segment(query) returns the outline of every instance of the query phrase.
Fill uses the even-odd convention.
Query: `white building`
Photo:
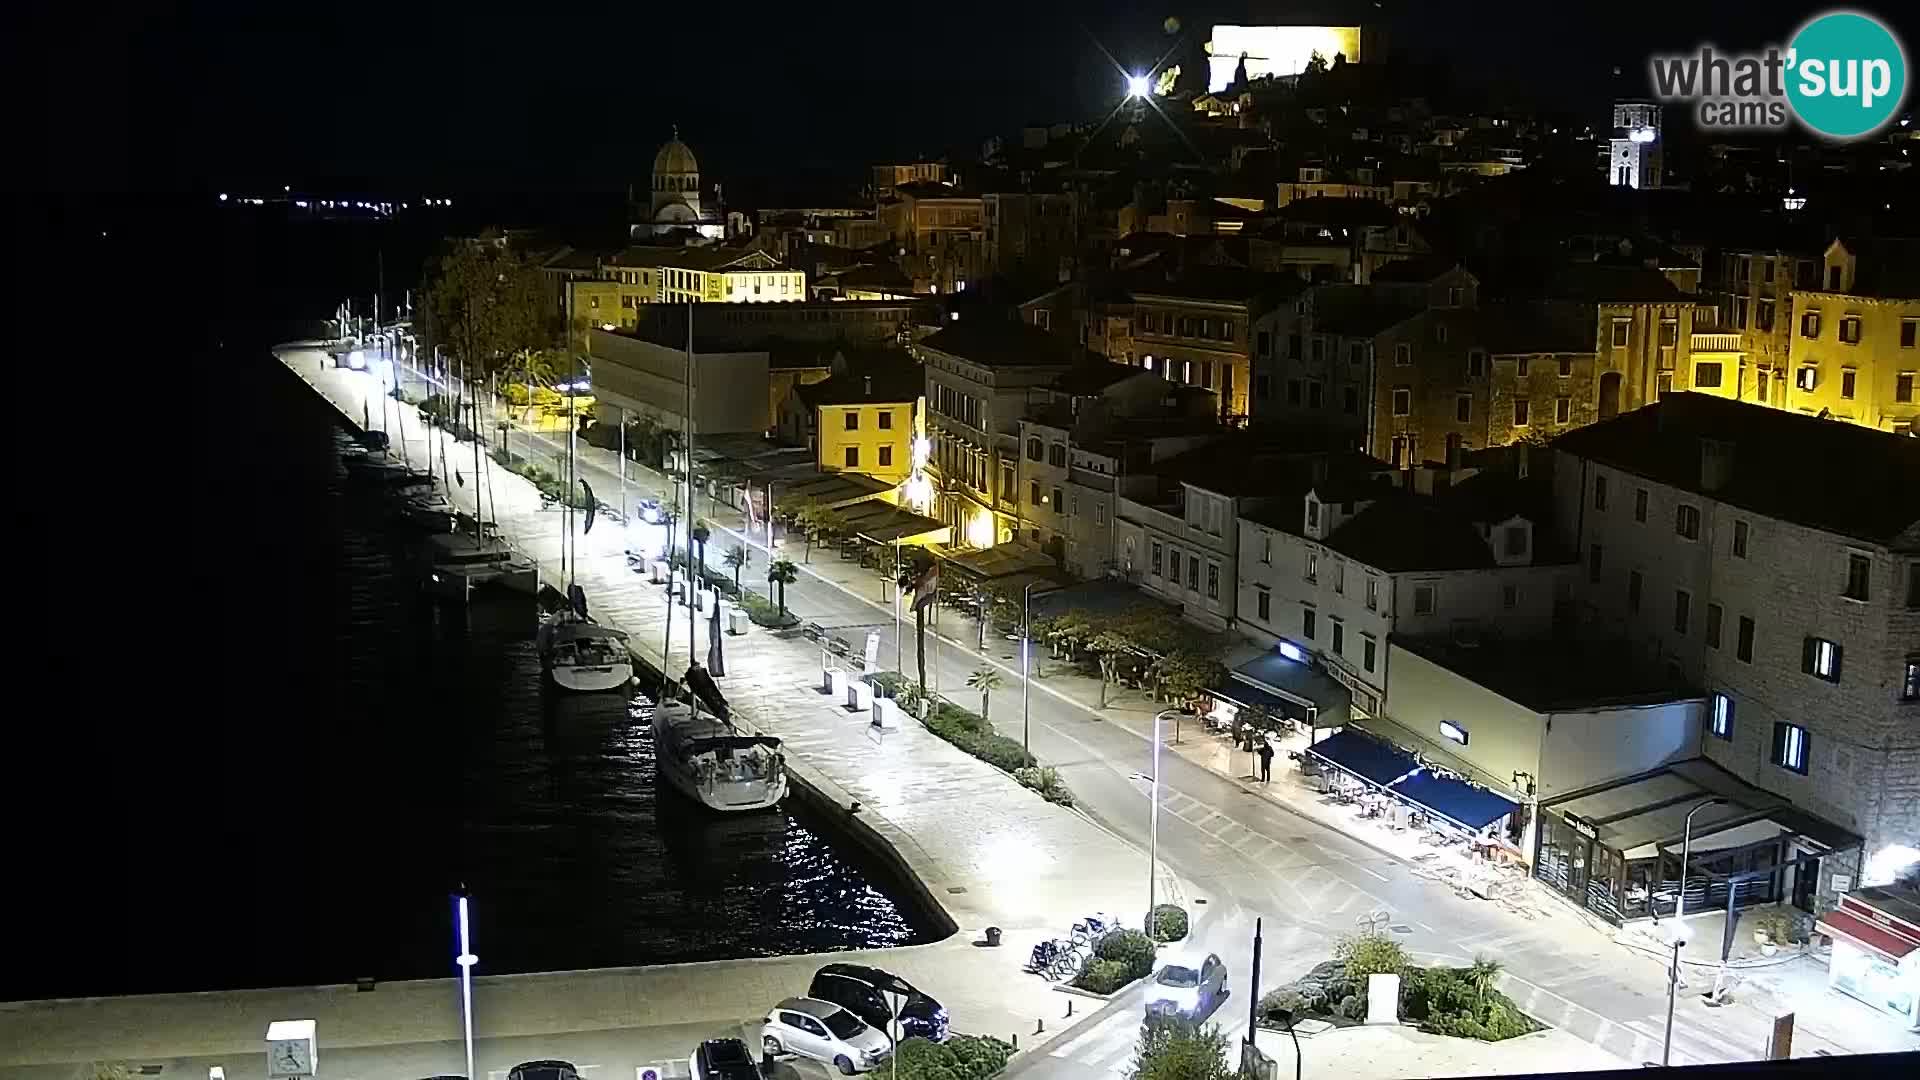
[[[1583,624],[1601,636],[1624,637],[1710,696],[1704,755],[1727,772],[1855,835],[1841,846],[1795,841],[1779,856],[1793,873],[1790,899],[1807,910],[1852,886],[1885,884],[1920,867],[1920,495],[1920,442],[1850,425],[1694,394],[1682,394],[1562,436],[1555,444],[1555,495],[1561,542],[1582,553],[1576,593]]]
[[[1389,635],[1471,635],[1546,636],[1577,568],[1572,550],[1557,545],[1546,522],[1551,509],[1546,491],[1497,472],[1431,466],[1403,474],[1375,461],[1373,469],[1326,477],[1302,496],[1243,514],[1237,551],[1238,616],[1243,633],[1266,643],[1288,642],[1316,658],[1352,692],[1356,711],[1369,716],[1394,712],[1389,697]]]
[[[1613,133],[1609,144],[1608,181],[1610,185],[1644,189],[1657,188],[1662,185],[1663,141],[1660,104],[1645,102],[1617,102],[1613,111]]]

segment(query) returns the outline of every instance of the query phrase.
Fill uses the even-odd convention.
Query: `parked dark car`
[[[692,1080],[764,1080],[757,1061],[745,1042],[735,1037],[703,1041],[690,1059]]]
[[[940,1003],[897,976],[878,968],[850,963],[830,963],[817,970],[808,991],[808,996],[840,1005],[870,1025],[891,1036],[894,1032],[888,993],[905,998],[898,1017],[900,1038],[920,1037],[936,1042],[945,1040],[950,1032],[948,1012]]]
[[[559,1060],[537,1060],[520,1063],[509,1071],[507,1080],[580,1080],[576,1066],[570,1062]]]

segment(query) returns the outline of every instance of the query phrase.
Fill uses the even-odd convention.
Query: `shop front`
[[[1362,817],[1383,817],[1389,828],[1409,828],[1425,832],[1435,846],[1458,843],[1468,855],[1486,855],[1499,830],[1494,829],[1520,808],[1514,801],[1453,775],[1433,770],[1409,752],[1353,728],[1327,736],[1306,749],[1307,757],[1328,769],[1328,791],[1336,801],[1357,803]]]
[[[1911,888],[1872,887],[1841,894],[1839,906],[1821,917],[1814,929],[1833,941],[1828,980],[1832,988],[1869,1005],[1898,1021],[1907,1031],[1920,1031],[1920,893]]]
[[[1672,915],[1680,898],[1680,862],[1684,848],[1687,859],[1684,904],[1686,911],[1731,910],[1791,899],[1810,907],[1814,890],[1800,884],[1818,880],[1822,859],[1859,846],[1860,839],[1736,778],[1705,759],[1691,759],[1633,777],[1559,796],[1540,804],[1533,876],[1567,899],[1613,923]]]
[[[1244,743],[1262,734],[1251,730],[1247,720],[1257,712],[1272,722],[1264,737],[1280,753],[1297,757],[1325,730],[1338,730],[1350,720],[1352,698],[1345,687],[1304,659],[1295,659],[1277,649],[1235,667],[1224,680],[1208,689],[1209,709],[1206,719],[1211,728]]]

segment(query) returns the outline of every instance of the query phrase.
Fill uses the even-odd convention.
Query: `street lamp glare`
[[[1127,79],[1127,95],[1132,98],[1143,98],[1149,95],[1150,85],[1148,77],[1144,75],[1129,75]]]

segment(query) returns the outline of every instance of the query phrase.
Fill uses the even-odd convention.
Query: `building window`
[[[1167,578],[1173,587],[1177,588],[1180,582],[1181,562],[1181,553],[1176,549],[1168,549],[1168,571]]]
[[[1738,619],[1736,649],[1736,658],[1742,662],[1752,663],[1754,653],[1755,623],[1751,617],[1742,616]]]
[[[1608,495],[1607,478],[1603,475],[1596,475],[1594,479],[1594,508],[1599,511],[1606,511],[1608,503]]]
[[[1920,337],[1920,319],[1912,318],[1906,318],[1901,321],[1899,336],[1899,348],[1914,348]]]
[[[889,445],[883,445],[878,448],[878,466],[883,468],[892,467],[892,452],[893,448]]]
[[[1259,330],[1256,336],[1257,346],[1257,355],[1262,358],[1269,357],[1271,350],[1271,330]]]
[[[1359,394],[1356,387],[1349,386],[1344,388],[1343,397],[1344,411],[1349,415],[1358,415]]]
[[[1629,345],[1630,337],[1631,319],[1617,318],[1612,321],[1611,334],[1611,346],[1615,348],[1624,348]]]
[[[1037,438],[1029,438],[1027,442],[1027,459],[1034,462],[1041,462],[1044,458],[1044,447],[1042,441]]]
[[[1267,565],[1271,565],[1272,561],[1272,538],[1271,534],[1262,534],[1262,546],[1260,558],[1260,562]]]
[[[1899,372],[1896,377],[1894,396],[1896,403],[1913,403],[1916,372]]]
[[[1852,369],[1843,369],[1841,374],[1840,397],[1845,400],[1851,400],[1855,398],[1856,380],[1856,371]]]
[[[1199,576],[1200,560],[1196,554],[1187,558],[1187,589],[1197,592],[1200,586]]]
[[[1833,641],[1809,636],[1803,641],[1803,672],[1832,683],[1840,683],[1842,662],[1842,647]]]
[[[1528,530],[1523,526],[1509,526],[1503,532],[1503,538],[1504,554],[1509,557],[1515,557],[1522,556],[1526,553],[1528,541]]]
[[[1502,609],[1511,610],[1517,607],[1519,594],[1518,586],[1513,584],[1504,584],[1502,588]]]
[[[1514,416],[1513,423],[1516,427],[1528,425],[1529,402],[1528,398],[1515,398],[1513,404],[1513,412]]]
[[[1734,712],[1734,702],[1726,693],[1716,692],[1710,697],[1710,733],[1721,740],[1731,741]]]
[[[1062,443],[1052,443],[1048,449],[1048,460],[1050,465],[1057,468],[1068,468],[1068,456],[1066,444]]]
[[[1904,673],[1902,687],[1902,700],[1907,701],[1920,700],[1920,657],[1908,656],[1904,663]]]
[[[1812,391],[1816,388],[1818,381],[1818,368],[1810,365],[1800,367],[1796,372],[1796,387],[1803,391]]]
[[[1733,556],[1741,558],[1747,557],[1748,550],[1749,526],[1745,521],[1736,521],[1733,528],[1731,550]]]
[[[1438,729],[1442,737],[1463,746],[1469,743],[1469,732],[1465,727],[1453,722],[1444,720],[1439,722]]]
[[[1721,636],[1723,616],[1723,610],[1721,606],[1710,602],[1706,609],[1706,619],[1705,634],[1707,646],[1717,649],[1721,647]]]
[[[1858,344],[1861,339],[1861,319],[1857,316],[1844,316],[1839,321],[1839,340],[1845,344]]]
[[[1435,612],[1436,604],[1436,588],[1432,585],[1416,585],[1413,590],[1414,612],[1418,615],[1430,615]]]
[[[1259,400],[1268,400],[1271,395],[1271,376],[1264,374],[1255,375],[1255,397]]]
[[[854,446],[844,448],[845,466],[849,468],[857,468],[859,465],[859,447]]]
[[[1063,492],[1060,487],[1056,486],[1051,489],[1051,505],[1056,513],[1065,513]]]
[[[880,410],[877,415],[877,425],[880,430],[891,430],[893,415],[891,410]]]
[[[1367,611],[1378,611],[1378,578],[1370,575],[1366,579],[1364,603]],[[1920,577],[1920,572],[1916,572],[1916,577]]]
[[[1256,593],[1257,618],[1263,622],[1270,621],[1271,599],[1271,592],[1264,588],[1259,588]]]
[[[854,431],[859,429],[859,414],[857,410],[846,410],[844,413],[844,429],[848,431]]]
[[[1859,601],[1868,601],[1871,563],[1869,556],[1850,552],[1847,557],[1847,577],[1845,589],[1842,595],[1848,599]]]
[[[1209,561],[1207,569],[1207,585],[1206,592],[1209,599],[1218,600],[1219,596],[1220,565]]]
[[[1372,635],[1363,635],[1363,670],[1369,673],[1373,672],[1376,664],[1377,642]]]
[[[1456,421],[1462,423],[1470,422],[1471,416],[1472,396],[1468,394],[1461,394],[1456,396]]]
[[[1487,355],[1484,350],[1476,348],[1469,351],[1467,357],[1467,373],[1470,378],[1475,378],[1485,376]]]
[[[1410,415],[1411,399],[1411,389],[1406,387],[1396,387],[1391,392],[1391,411],[1393,416],[1401,417]]]
[[[1647,489],[1642,488],[1636,490],[1634,510],[1634,521],[1642,523],[1646,522],[1648,513],[1649,493]]]
[[[1640,611],[1644,580],[1642,573],[1638,570],[1633,570],[1629,572],[1628,582],[1627,601],[1629,613],[1636,613]]]
[[[1677,535],[1690,540],[1697,540],[1700,534],[1701,516],[1698,508],[1692,505],[1682,504],[1677,507],[1675,530]]]
[[[1344,655],[1344,625],[1342,621],[1336,618],[1331,620],[1332,644],[1331,643],[1332,652],[1336,655]]]
[[[1525,377],[1529,375],[1531,357],[1522,355],[1518,357],[1516,361],[1516,372],[1518,376]]]
[[[1001,472],[1000,497],[1005,500],[1010,502],[1016,500],[1017,484],[1014,467],[1010,465],[1002,465]]]
[[[1303,607],[1302,612],[1302,631],[1305,638],[1312,640],[1316,638],[1316,611],[1310,607]]]
[[[1435,325],[1435,342],[1443,344],[1448,341],[1448,326],[1444,323],[1439,323]]]
[[[1394,361],[1396,366],[1409,366],[1412,362],[1411,345],[1406,343],[1395,344],[1394,351]]]
[[[1674,630],[1677,634],[1686,635],[1690,629],[1691,598],[1690,594],[1684,590],[1676,590],[1674,612]]]
[[[1337,559],[1333,564],[1334,575],[1333,580],[1333,590],[1336,595],[1344,595],[1345,562]]]
[[[1805,728],[1782,722],[1775,724],[1772,751],[1772,763],[1777,766],[1804,775],[1808,774],[1808,735]]]
[[[1318,552],[1310,549],[1305,552],[1304,559],[1304,580],[1310,583],[1317,583],[1318,561]]]
[[[1672,348],[1677,346],[1678,332],[1678,320],[1671,318],[1664,318],[1660,321],[1658,345],[1663,348]]]
[[[1571,356],[1562,356],[1558,358],[1558,377],[1563,378],[1571,377],[1573,370],[1573,360]]]
[[[1801,321],[1801,333],[1804,338],[1815,339],[1819,337],[1821,317],[1819,311],[1810,311],[1803,313]]]
[[[1562,396],[1556,398],[1555,411],[1555,419],[1557,423],[1564,424],[1570,422],[1571,408],[1571,401],[1569,397]]]
[[[1589,583],[1597,583],[1601,580],[1603,564],[1603,547],[1599,544],[1591,544],[1589,552]]]
[[[1722,365],[1718,362],[1700,362],[1695,365],[1693,384],[1697,387],[1706,388],[1716,388],[1722,386]]]
[[[1906,597],[1906,607],[1910,610],[1920,609],[1920,562],[1909,562],[1908,567],[1908,585]]]
[[[1040,487],[1037,480],[1029,480],[1029,501],[1031,505],[1041,505],[1041,500]]]
[[[1164,551],[1162,543],[1157,540],[1151,543],[1150,554],[1150,572],[1157,577],[1162,576],[1163,558]]]
[[[1104,526],[1106,522],[1105,505],[1103,501],[1095,501],[1093,504],[1093,510],[1094,522],[1096,526]]]

